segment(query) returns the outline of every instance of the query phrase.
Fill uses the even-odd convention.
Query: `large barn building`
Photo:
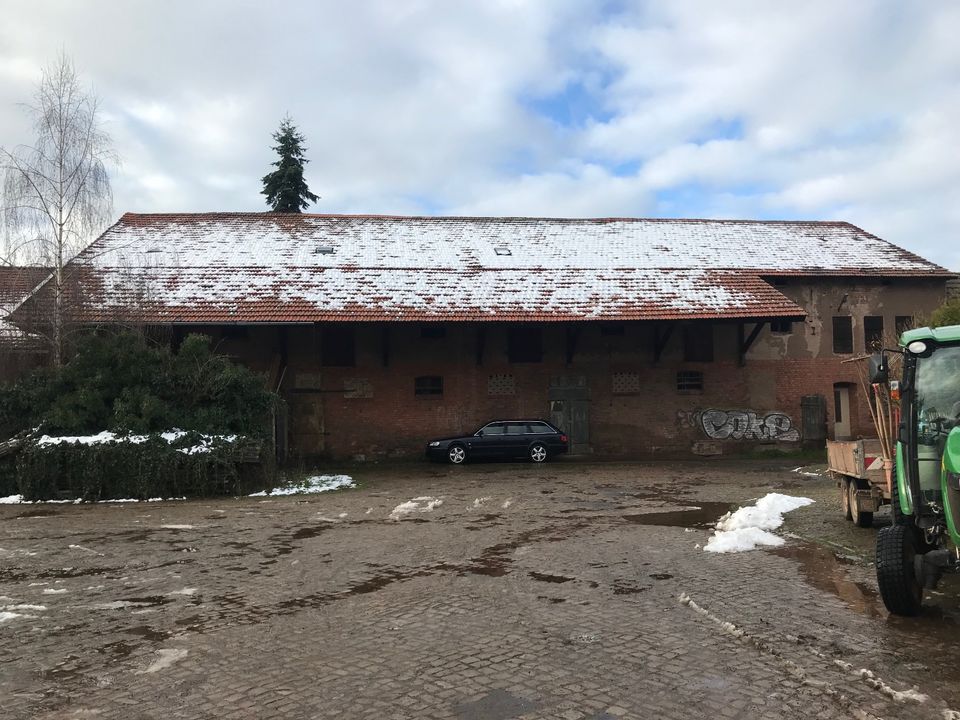
[[[575,452],[633,456],[726,454],[761,444],[784,445],[871,434],[869,415],[854,367],[840,361],[862,354],[943,301],[951,272],[847,223],[697,220],[414,217],[219,213],[205,214],[125,215],[71,263],[80,288],[75,319],[85,323],[134,323],[171,330],[173,339],[197,330],[217,337],[221,349],[263,372],[288,403],[287,439],[295,456],[370,457],[419,453],[428,437],[467,432],[492,418],[543,417],[568,432]]]

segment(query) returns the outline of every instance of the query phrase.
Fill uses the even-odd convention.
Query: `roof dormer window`
[[[511,256],[512,254],[510,248],[503,246],[495,247],[495,254],[499,256]]]

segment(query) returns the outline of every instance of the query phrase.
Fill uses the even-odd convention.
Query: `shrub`
[[[267,390],[257,374],[212,350],[208,336],[188,335],[175,354],[166,346],[152,343],[140,333],[124,332],[115,334],[90,334],[79,341],[76,354],[59,370],[47,369],[31,374],[10,387],[0,389],[0,432],[4,438],[23,430],[38,428],[49,434],[74,435],[98,433],[103,430],[144,433],[157,432],[177,428],[211,434],[233,433],[256,437],[268,436],[270,413],[279,399]]]
[[[960,298],[956,298],[948,301],[931,313],[929,324],[932,327],[940,327],[954,325],[960,325]]]
[[[273,469],[272,448],[267,442],[278,398],[265,389],[262,377],[212,350],[208,336],[188,335],[176,353],[133,332],[91,334],[79,341],[76,354],[62,368],[41,370],[0,391],[0,440],[26,430],[33,438],[17,453],[15,464],[7,459],[0,467],[0,490],[5,495],[19,493],[29,500],[55,499],[63,496],[85,500],[239,494],[247,483],[259,490]],[[147,434],[140,443],[121,440],[90,445],[75,443],[41,444],[35,440],[40,433],[55,435],[92,435],[106,430],[119,434]],[[189,432],[171,443],[158,434],[175,428]],[[211,437],[231,435],[242,437],[242,442],[209,441]],[[183,452],[208,437],[205,452]],[[241,462],[241,455],[249,455],[253,447],[260,463]]]
[[[122,440],[93,444],[66,443],[46,444],[31,441],[16,455],[17,491],[27,500],[47,500],[65,497],[90,501],[126,498],[139,499],[243,494],[264,484],[264,471],[261,465],[242,462],[243,456],[257,451],[263,445],[256,441],[227,442],[215,439],[204,442],[202,451],[190,451],[203,441],[201,435],[190,433],[172,443],[158,435],[152,435],[137,442]]]

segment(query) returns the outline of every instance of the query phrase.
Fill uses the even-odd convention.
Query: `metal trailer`
[[[872,527],[873,515],[881,506],[891,501],[892,460],[883,456],[882,446],[879,439],[861,439],[846,441],[827,440],[828,471],[839,485],[844,516],[860,527]]]

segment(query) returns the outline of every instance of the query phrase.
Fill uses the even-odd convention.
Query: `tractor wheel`
[[[841,476],[838,482],[840,488],[842,511],[846,520],[851,520],[852,516],[850,507],[849,484],[850,484],[848,478]]]
[[[853,521],[858,527],[867,528],[871,527],[873,523],[873,512],[869,512],[859,511],[856,500],[856,493],[858,489],[869,489],[869,484],[865,481],[851,478],[848,484],[849,512]]]
[[[885,606],[893,614],[904,616],[916,616],[920,612],[923,595],[923,587],[916,577],[915,560],[918,551],[916,534],[911,528],[900,525],[892,525],[881,530],[877,536],[875,563],[879,590]]]

